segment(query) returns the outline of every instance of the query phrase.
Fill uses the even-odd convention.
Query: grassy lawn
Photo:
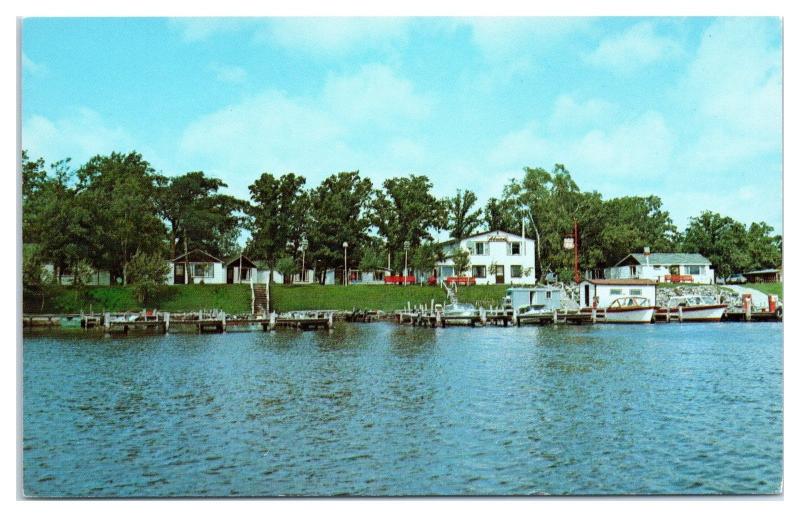
[[[105,286],[88,288],[85,298],[80,297],[74,288],[63,286],[52,286],[42,309],[39,297],[23,298],[23,306],[25,313],[67,313],[115,311],[137,311],[143,308],[156,308],[160,310],[174,312],[217,308],[229,314],[249,313],[251,308],[251,297],[249,285],[193,285],[163,286],[153,299],[144,304],[138,303],[131,288],[120,286]]]
[[[761,291],[766,294],[771,294],[778,295],[782,300],[783,296],[783,287],[782,283],[748,283],[743,285],[743,287],[746,287]]]
[[[76,290],[68,286],[52,286],[42,308],[39,297],[25,297],[23,301],[24,313],[60,313],[137,311],[146,308],[156,308],[162,311],[177,312],[204,309],[220,309],[229,314],[249,313],[251,305],[250,285],[224,285],[193,285],[163,286],[153,299],[144,304],[138,303],[131,288],[119,286],[88,287],[85,297],[81,297]],[[359,285],[348,286],[334,285],[314,285],[271,285],[271,292],[273,309],[279,312],[316,309],[353,310],[353,308],[392,311],[406,307],[409,302],[413,305],[436,303],[445,303],[445,292],[441,287],[425,286]],[[499,305],[508,286],[502,285],[484,285],[480,286],[462,286],[458,288],[458,301],[484,306]]]
[[[441,287],[423,286],[361,285],[344,286],[338,285],[309,285],[297,286],[273,285],[271,289],[273,309],[279,312],[314,309],[332,309],[339,310],[366,309],[392,311],[406,307],[409,301],[412,305],[429,304],[433,300],[437,303],[445,303],[445,292]],[[504,295],[506,286],[480,286],[458,287],[458,301],[488,305],[498,305]]]

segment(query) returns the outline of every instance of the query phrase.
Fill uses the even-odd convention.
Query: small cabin
[[[228,284],[243,283],[248,283],[255,282],[257,277],[258,269],[255,263],[247,257],[243,255],[239,255],[226,261],[226,281]]]
[[[222,284],[226,283],[226,278],[225,269],[223,261],[202,250],[196,249],[170,260],[170,273],[168,277],[168,284]]]
[[[540,310],[553,310],[561,308],[561,289],[549,286],[541,286],[539,287],[520,287],[510,288],[506,290],[506,297],[510,299],[512,306],[515,310],[527,306],[533,306]]]
[[[635,296],[647,298],[649,305],[655,305],[656,295],[656,281],[641,279],[591,279],[582,281],[579,285],[580,293],[580,306],[584,308],[590,307],[605,308],[618,298]]]

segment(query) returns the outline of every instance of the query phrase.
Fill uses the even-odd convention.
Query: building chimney
[[[650,248],[645,246],[643,251],[645,256],[646,261],[646,265],[650,266],[649,260],[650,252]]]

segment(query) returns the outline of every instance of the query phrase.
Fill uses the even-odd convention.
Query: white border
[[[36,515],[67,514],[83,515],[136,514],[141,512],[211,514],[230,509],[238,513],[283,512],[332,515],[400,515],[445,511],[468,515],[483,515],[489,512],[517,515],[529,514],[531,510],[564,513],[628,515],[717,512],[723,504],[726,514],[789,513],[796,504],[797,483],[796,424],[796,370],[797,320],[792,321],[793,308],[797,306],[795,262],[797,248],[793,222],[798,220],[795,199],[798,192],[797,127],[797,43],[797,16],[783,2],[768,0],[753,2],[734,1],[722,2],[676,0],[669,2],[616,1],[580,2],[564,0],[546,5],[520,5],[518,1],[469,2],[452,0],[437,2],[410,0],[382,6],[374,1],[307,2],[264,7],[242,0],[192,2],[189,11],[181,4],[170,5],[163,1],[145,0],[111,6],[108,1],[80,0],[71,2],[44,0],[3,4],[4,70],[17,69],[16,16],[119,16],[349,15],[640,15],[686,15],[691,16],[752,15],[784,17],[784,200],[784,223],[785,297],[787,312],[785,327],[785,496],[781,498],[687,498],[423,499],[357,500],[329,500],[255,501],[251,500],[201,501],[16,501],[16,458],[17,428],[8,424],[3,429],[4,457],[3,482],[7,515],[19,513]],[[11,171],[16,170],[17,140],[16,83],[7,79],[2,84],[6,101],[3,105],[7,165],[1,205],[3,212],[3,243],[18,242],[13,221],[17,221],[18,186]],[[3,405],[4,415],[16,414],[17,364],[16,333],[19,324],[8,322],[3,328],[5,345]],[[17,311],[16,288],[6,286],[1,315],[14,315]],[[16,269],[18,252],[2,254],[0,267]]]

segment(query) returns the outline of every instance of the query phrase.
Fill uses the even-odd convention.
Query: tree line
[[[52,263],[57,284],[59,275],[92,269],[109,271],[113,282],[130,283],[132,277],[159,275],[165,261],[197,247],[221,259],[243,253],[286,275],[298,271],[302,253],[307,268],[319,272],[342,267],[347,243],[347,268],[369,270],[385,267],[400,273],[404,267],[407,246],[409,268],[429,271],[444,254],[437,235],[446,231],[452,239],[460,239],[482,230],[502,230],[520,234],[524,222],[527,234],[536,240],[537,278],[550,271],[567,280],[571,276],[572,252],[563,249],[562,238],[571,233],[574,220],[579,224],[579,253],[582,270],[599,270],[648,245],[653,252],[699,252],[709,258],[720,274],[781,265],[782,240],[767,223],[743,224],[720,214],[706,211],[691,219],[685,231],[679,232],[658,196],[628,196],[604,200],[599,193],[581,191],[564,165],[558,164],[550,171],[540,168],[525,168],[521,177],[509,181],[499,198],[492,198],[481,208],[473,191],[460,189],[452,197],[436,198],[430,178],[414,174],[386,179],[379,187],[357,170],[329,175],[318,186],[308,186],[304,177],[293,173],[277,175],[265,171],[249,187],[249,199],[244,200],[222,193],[227,184],[198,170],[173,177],[160,174],[137,152],[97,155],[76,169],[67,158],[46,166],[44,158],[32,159],[22,151],[23,241],[27,248],[26,259],[33,264]],[[250,234],[243,247],[238,243],[244,229]]]

